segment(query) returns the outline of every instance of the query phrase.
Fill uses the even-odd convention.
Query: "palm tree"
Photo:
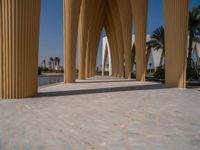
[[[54,59],[55,65],[60,66],[60,58],[59,57],[55,57]]]
[[[156,50],[160,50],[162,49],[163,51],[161,56],[160,65],[161,67],[163,60],[163,59],[165,55],[165,39],[164,28],[165,27],[161,26],[159,27],[155,30],[151,36],[151,40],[147,42],[147,49],[155,48],[153,49]]]
[[[43,67],[46,68],[46,60],[43,60],[42,63]]]
[[[48,63],[49,69],[52,69],[52,62],[50,60]]]
[[[189,67],[193,67],[194,69],[195,64],[192,58],[192,54],[193,46],[194,43],[198,43],[200,42],[200,38],[198,34],[198,33],[200,30],[200,6],[198,7],[196,7],[191,10],[193,11],[190,11],[189,18],[189,41],[188,56],[188,65]]]
[[[199,6],[192,9],[189,14],[189,29],[188,27],[189,35],[189,40],[188,57],[187,73],[189,78],[190,75],[188,73],[192,72],[191,71],[191,68],[196,70],[196,74],[198,74],[198,72],[195,66],[195,64],[192,58],[192,54],[193,46],[194,43],[199,43],[200,41],[200,35],[199,37],[200,29],[200,6]],[[149,48],[153,48],[156,50],[163,49],[163,52],[161,60],[161,62],[165,54],[165,42],[164,27],[162,26],[155,30],[151,36],[151,40],[148,42],[147,43],[147,47]]]
[[[50,57],[49,60],[50,63],[51,61],[51,66],[53,70],[54,68],[54,61],[53,57]]]

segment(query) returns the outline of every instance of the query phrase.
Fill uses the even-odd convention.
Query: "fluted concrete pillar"
[[[100,3],[102,3],[102,0],[96,0],[94,1],[88,1],[89,3],[88,14],[89,12],[88,21],[87,19],[88,28],[86,34],[88,35],[86,35],[87,37],[86,48],[85,65],[85,76],[86,78],[90,78],[92,76],[90,75],[91,69],[91,63],[90,65],[91,61],[90,62],[91,58],[91,33],[93,29],[93,27],[96,21],[98,16],[99,16],[99,11]],[[92,23],[92,27],[91,25]],[[93,38],[92,40],[94,40]]]
[[[2,24],[3,26],[2,13],[2,0],[0,2],[0,98],[3,98],[3,83],[2,85],[3,81],[3,64],[2,66],[3,62],[3,46],[2,45],[3,39],[2,38],[3,28]]]
[[[88,36],[87,46],[87,50],[89,53],[89,77],[95,76],[96,74],[96,61],[97,57],[98,49],[99,42],[102,30],[103,23],[104,19],[104,9],[106,1],[104,0],[95,0],[95,2],[92,15],[89,31]]]
[[[7,99],[11,99],[28,97],[33,96],[37,94],[37,84],[38,62],[38,56],[39,34],[40,12],[40,0],[1,0],[0,3],[0,42],[0,98]]]
[[[76,46],[78,27],[78,23],[80,11],[81,0],[64,0],[64,82],[67,83],[71,83],[75,82],[76,77],[75,76],[76,69],[75,71],[76,64]]]
[[[124,55],[125,67],[125,78],[131,79],[131,53],[132,35],[132,16],[131,11],[130,0],[117,0],[117,2],[119,10],[120,17],[122,30],[123,36]]]
[[[132,11],[134,22],[135,36],[136,54],[136,79],[139,81],[145,81],[146,71],[146,53],[145,55],[146,47],[146,33],[147,19],[148,1],[149,0],[131,0]]]
[[[79,42],[78,47],[79,45],[78,52],[78,64],[79,72],[78,77],[81,81],[82,80],[86,79],[86,53],[88,37],[89,28],[91,27],[90,21],[92,16],[93,4],[94,3],[89,0],[82,0],[80,16],[79,23],[79,33],[78,38],[79,36]]]
[[[117,51],[118,55],[119,59],[118,57],[119,65],[117,66],[118,68],[117,77],[124,77],[124,47],[123,38],[122,25],[120,17],[120,12],[117,1],[109,0],[108,3],[107,7],[109,15],[109,21],[111,22],[111,26],[113,30],[112,36],[115,36],[116,38],[116,43],[114,43],[116,46]]]
[[[165,22],[164,20],[165,32],[165,42],[166,50],[165,54],[166,58],[166,85],[173,87],[184,88],[186,84],[186,75],[187,55],[187,44],[188,28],[189,4],[189,0],[164,0],[163,2],[164,12],[164,16]]]

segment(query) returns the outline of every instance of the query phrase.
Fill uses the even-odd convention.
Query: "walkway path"
[[[28,150],[32,149],[59,150],[65,149],[66,150],[133,150],[200,150],[200,92],[193,90],[168,89],[159,84],[147,82],[138,82],[130,80],[124,80],[120,79],[95,77],[93,80],[81,81],[75,84],[66,85],[62,83],[57,85],[39,89],[40,93],[38,97],[15,101],[0,101],[0,150],[20,150],[24,149]]]

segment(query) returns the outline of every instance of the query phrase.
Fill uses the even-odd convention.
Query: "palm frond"
[[[165,43],[164,39],[165,41],[164,32],[164,28],[165,27],[161,26],[155,30],[151,36],[150,42],[149,40],[147,43],[147,47],[150,48],[154,48],[156,50],[163,49],[164,47],[164,41]]]

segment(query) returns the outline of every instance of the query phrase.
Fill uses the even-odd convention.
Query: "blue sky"
[[[57,56],[61,58],[61,61],[63,61],[63,0],[42,0],[41,13],[40,37],[39,54],[39,63],[40,65],[43,59],[47,60],[48,62],[50,56],[55,57]],[[150,34],[156,28],[161,25],[163,25],[163,17],[162,0],[149,0],[149,6],[148,21],[147,32]],[[200,0],[190,0],[190,7],[194,7],[195,6],[200,5]],[[100,65],[101,63],[101,40],[99,48],[97,64]],[[102,32],[102,36],[106,35]]]

